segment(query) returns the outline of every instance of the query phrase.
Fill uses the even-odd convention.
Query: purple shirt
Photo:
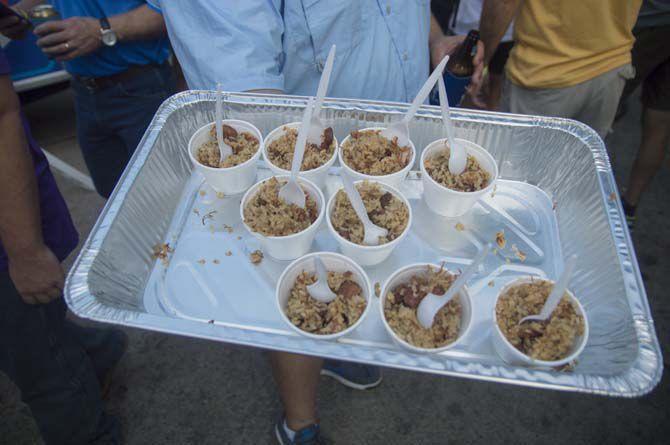
[[[62,262],[74,249],[78,242],[78,235],[70,217],[69,211],[63,198],[59,191],[44,154],[31,136],[28,124],[23,116],[22,118],[26,136],[35,168],[35,175],[39,191],[42,229],[44,242]],[[3,51],[0,47],[0,76],[9,74],[10,70],[9,63]],[[0,239],[0,269],[7,269],[7,257]]]

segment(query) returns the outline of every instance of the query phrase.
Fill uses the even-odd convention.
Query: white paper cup
[[[490,173],[491,177],[489,185],[481,190],[473,192],[464,192],[450,189],[440,184],[429,175],[425,167],[425,160],[434,153],[445,149],[445,138],[435,141],[428,145],[423,151],[420,162],[421,175],[423,187],[423,197],[428,207],[434,212],[442,216],[455,217],[462,215],[471,209],[477,201],[487,193],[491,192],[498,179],[498,166],[492,155],[479,145],[469,140],[455,139],[466,148],[467,154],[472,156],[479,162],[483,169]]]
[[[259,147],[257,151],[250,159],[243,163],[233,167],[225,168],[215,168],[204,165],[197,161],[196,153],[200,146],[209,140],[209,134],[211,127],[216,123],[212,122],[205,125],[195,132],[189,140],[188,149],[189,156],[196,170],[200,172],[204,176],[207,183],[214,189],[227,195],[239,194],[247,190],[255,182],[257,171],[257,162],[260,157],[263,147],[263,139],[259,130],[252,124],[244,121],[236,120],[223,120],[222,123],[230,126],[239,132],[246,131],[254,135],[259,140]]]
[[[266,161],[269,168],[276,175],[289,175],[291,170],[285,170],[273,164],[268,155],[268,148],[271,143],[283,135],[287,129],[299,129],[301,122],[292,122],[278,127],[267,135],[263,149],[263,156]],[[338,143],[337,139],[334,135],[335,149],[330,159],[324,164],[314,169],[299,172],[301,177],[311,181],[319,187],[323,189],[329,169],[335,162],[337,158]]]
[[[246,223],[244,217],[244,209],[250,198],[254,196],[259,189],[261,185],[271,178],[257,183],[246,192],[241,201],[240,208],[240,213],[243,224],[249,233],[260,241],[263,251],[276,260],[292,260],[306,254],[310,249],[319,227],[324,217],[325,209],[325,199],[320,189],[313,183],[303,178],[299,178],[298,182],[308,193],[315,200],[319,213],[317,219],[308,227],[302,231],[297,233],[285,236],[266,236],[252,230]],[[279,181],[284,180],[288,180],[289,176],[275,176]]]
[[[368,277],[362,268],[350,259],[342,255],[331,252],[314,252],[293,261],[284,271],[280,277],[276,289],[276,299],[277,307],[282,318],[290,328],[301,335],[315,339],[332,340],[350,333],[359,326],[370,310],[371,289]],[[345,330],[333,334],[321,335],[307,332],[294,325],[288,318],[285,313],[290,292],[296,279],[302,271],[315,272],[313,257],[320,256],[328,271],[345,272],[350,270],[353,274],[353,280],[361,287],[366,303],[366,307],[357,321]]]
[[[338,155],[342,168],[346,174],[354,180],[367,180],[374,181],[389,185],[396,188],[399,188],[414,164],[416,156],[416,149],[414,144],[410,139],[409,144],[411,152],[409,161],[406,167],[397,172],[385,175],[370,175],[363,173],[357,171],[347,165],[344,159],[343,152],[343,146],[351,137],[350,133],[338,147]],[[382,130],[387,127],[370,127],[358,131],[377,130]]]
[[[548,281],[555,285],[553,280],[548,280],[526,277],[513,280],[502,288],[497,296],[493,310],[492,318],[493,322],[492,337],[492,342],[496,352],[502,360],[511,365],[522,366],[551,367],[551,368],[561,366],[570,363],[580,355],[584,348],[588,340],[589,332],[589,325],[586,313],[583,307],[570,290],[566,290],[577,313],[583,316],[584,324],[584,332],[582,336],[577,337],[569,354],[564,359],[553,361],[547,361],[534,359],[524,354],[513,346],[507,339],[502,332],[498,324],[496,314],[496,309],[499,299],[511,288],[515,286],[532,282],[543,281]]]
[[[393,340],[400,346],[413,352],[424,353],[439,353],[453,348],[462,342],[467,335],[472,325],[473,313],[472,301],[466,286],[462,288],[458,295],[461,305],[461,321],[460,330],[458,338],[448,345],[437,348],[426,348],[418,347],[409,343],[398,336],[393,330],[388,323],[384,311],[385,300],[389,291],[398,285],[408,282],[412,276],[426,272],[427,267],[430,266],[435,269],[439,269],[440,265],[425,263],[414,263],[398,270],[391,275],[386,281],[381,291],[380,298],[380,315],[385,328]]]
[[[330,197],[327,206],[327,222],[330,233],[337,241],[341,252],[346,256],[363,266],[371,266],[376,265],[386,260],[398,244],[406,237],[410,230],[412,222],[412,210],[409,201],[395,188],[389,185],[373,180],[369,180],[369,182],[378,184],[384,192],[389,192],[402,201],[407,207],[409,215],[407,226],[403,232],[395,239],[385,244],[374,246],[360,245],[352,242],[341,236],[335,229],[331,220],[331,215],[334,208],[337,192]],[[364,181],[356,181],[355,185],[362,183]]]

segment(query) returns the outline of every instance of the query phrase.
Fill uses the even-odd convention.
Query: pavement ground
[[[337,444],[425,444],[514,443],[591,444],[666,443],[670,434],[670,384],[667,374],[651,394],[637,399],[625,399],[560,392],[385,369],[383,385],[369,393],[349,390],[329,379],[323,379],[318,398],[323,432]],[[272,428],[281,410],[266,355],[260,350],[239,348],[213,342],[128,328],[130,348],[117,370],[108,406],[122,421],[126,443],[131,445],[148,444],[274,444]],[[670,233],[669,212],[670,173],[667,162],[641,203],[634,240],[667,369],[670,352]],[[30,105],[26,110],[38,141],[54,154],[85,172],[75,137],[75,120],[70,93],[66,91]],[[6,376],[0,374],[0,445],[41,443],[28,408],[19,402],[18,393]],[[639,140],[640,106],[636,96],[631,98],[628,113],[616,125],[607,142],[619,184],[624,184]],[[86,191],[72,181],[56,175],[81,235],[85,239],[105,202],[93,192]],[[65,265],[71,265],[74,254]]]

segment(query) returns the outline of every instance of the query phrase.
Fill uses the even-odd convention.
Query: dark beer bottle
[[[446,71],[456,77],[466,77],[470,78],[474,72],[473,58],[476,53],[476,46],[479,39],[479,32],[476,30],[470,30],[466,38],[460,46],[456,50],[453,55],[449,60],[446,66]]]
[[[479,32],[476,30],[470,30],[462,44],[458,46],[450,58],[445,69],[444,77],[449,104],[455,106],[459,104],[466,88],[469,84],[474,71],[473,59],[476,53],[476,46],[479,39]],[[436,87],[431,94],[430,99],[430,103],[434,105],[439,105],[439,96]]]

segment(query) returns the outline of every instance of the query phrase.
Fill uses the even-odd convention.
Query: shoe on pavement
[[[277,440],[280,445],[327,445],[327,442],[323,440],[320,435],[320,429],[318,424],[314,424],[306,427],[296,432],[293,439],[290,438],[285,428],[285,418],[283,415],[275,425],[275,433]]]
[[[372,366],[349,362],[345,362],[330,360],[326,360],[320,374],[333,378],[342,384],[353,389],[364,390],[373,388],[379,385],[382,381],[382,376],[380,368]]]

